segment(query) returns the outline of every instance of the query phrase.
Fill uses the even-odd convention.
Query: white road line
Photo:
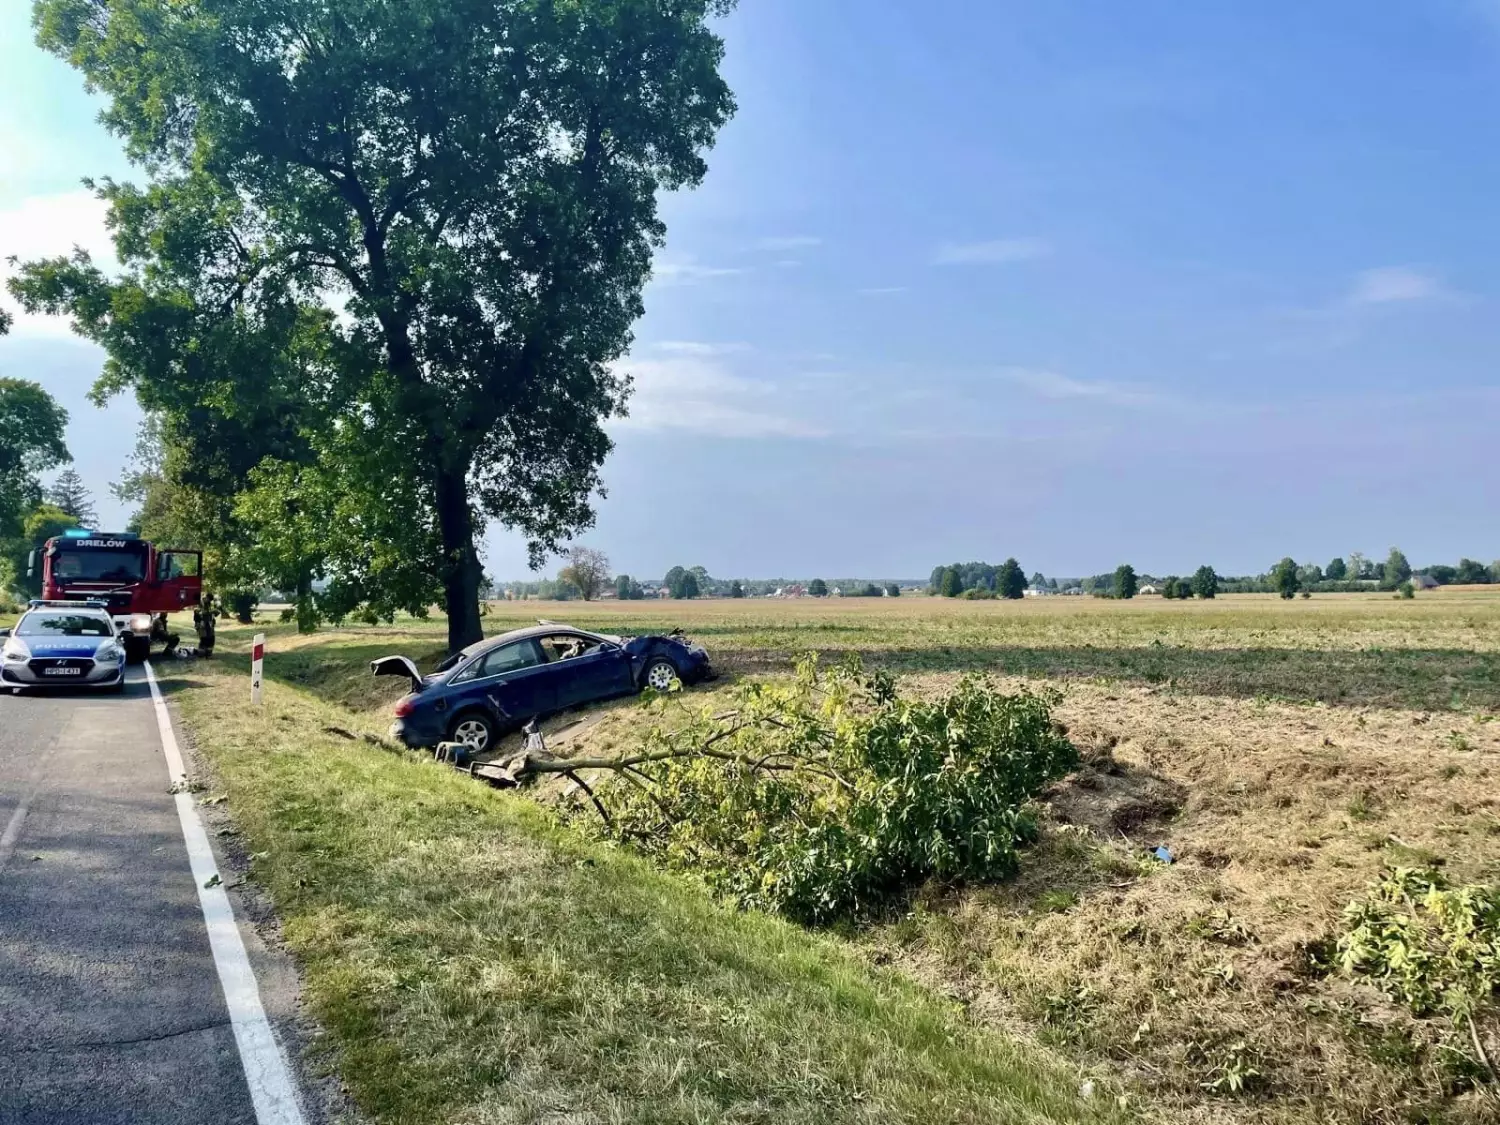
[[[224,887],[216,882],[217,867],[205,828],[191,793],[177,792],[175,799],[211,947],[259,1125],[304,1125],[304,1119],[287,1063],[277,1044],[262,1005],[258,987]],[[172,786],[186,779],[186,771],[161,691],[149,663],[145,668]]]
[[[3,869],[13,853],[22,826],[29,811],[30,802],[39,790],[39,785],[33,785],[30,791],[25,794],[13,812],[0,836],[0,869]]]

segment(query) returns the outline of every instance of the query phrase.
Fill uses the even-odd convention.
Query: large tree
[[[997,576],[997,586],[1002,597],[1008,599],[1019,599],[1023,597],[1027,582],[1023,571],[1015,558],[1008,558],[999,569]]]
[[[570,550],[568,563],[559,574],[559,581],[569,583],[576,587],[585,601],[591,601],[597,598],[609,580],[610,564],[608,558],[602,551],[584,546],[577,546]]]
[[[1273,569],[1271,575],[1272,588],[1284,599],[1291,600],[1302,586],[1299,568],[1295,561],[1289,557],[1284,557]]]
[[[1382,584],[1388,588],[1395,588],[1412,577],[1412,569],[1405,555],[1397,547],[1392,547],[1382,571]]]
[[[36,0],[38,42],[75,65],[106,99],[104,119],[151,178],[145,191],[106,184],[119,255],[131,279],[166,309],[176,303],[232,318],[273,288],[298,308],[339,301],[344,320],[322,328],[348,347],[336,370],[333,424],[358,419],[372,443],[401,451],[389,470],[422,486],[439,542],[429,566],[443,593],[452,648],[480,638],[476,533],[491,517],[527,535],[535,563],[592,519],[591,501],[610,442],[602,423],[623,408],[630,384],[612,365],[626,350],[655,247],[664,239],[656,192],[697,183],[706,171],[703,154],[734,106],[718,71],[723,45],[708,23],[733,0],[430,0],[416,5],[357,0],[292,5],[268,0]],[[129,370],[125,382],[185,383],[183,340],[167,338],[155,367]]]
[[[1200,599],[1214,599],[1218,594],[1219,578],[1212,566],[1205,564],[1198,569],[1191,578],[1190,591]]]
[[[70,460],[64,437],[68,415],[38,384],[24,380],[0,377],[0,539],[20,535],[22,518],[42,499],[38,474]]]
[[[1118,599],[1131,599],[1136,596],[1139,585],[1139,579],[1131,564],[1121,564],[1115,571],[1112,577],[1112,595]]]
[[[98,520],[91,495],[77,470],[69,468],[61,472],[46,492],[47,501],[76,520],[79,526],[88,526],[96,524]]]

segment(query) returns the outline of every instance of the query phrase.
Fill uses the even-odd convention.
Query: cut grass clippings
[[[251,710],[241,661],[232,657],[169,669],[163,679],[197,747],[218,776],[257,882],[269,893],[304,976],[304,998],[325,1030],[328,1060],[362,1111],[380,1122],[550,1123],[891,1122],[1090,1122],[1116,1119],[1112,1098],[1078,1096],[1079,1079],[1034,1049],[970,1024],[957,1006],[894,974],[868,968],[839,943],[765,916],[733,912],[690,883],[662,875],[634,856],[583,842],[525,797],[490,790],[419,757],[324,733],[324,726],[358,724],[358,715],[286,684],[269,682],[265,708]]]

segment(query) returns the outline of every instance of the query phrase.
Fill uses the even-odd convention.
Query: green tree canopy
[[[964,589],[959,571],[955,568],[949,567],[943,569],[939,582],[938,592],[942,597],[955,598],[961,595]]]
[[[568,563],[559,574],[559,581],[569,583],[577,589],[585,601],[595,600],[608,582],[610,565],[607,557],[602,551],[584,546],[578,546],[570,550]]]
[[[1395,588],[1412,577],[1412,569],[1405,555],[1397,547],[1392,547],[1383,568],[1382,575],[1382,582],[1388,588]]]
[[[1348,567],[1343,557],[1335,557],[1328,565],[1323,572],[1325,578],[1330,581],[1343,581],[1348,575]]]
[[[740,581],[736,579],[731,584],[729,594],[730,598],[741,599],[745,597],[745,591]]]
[[[892,597],[899,597],[901,594],[901,587],[896,583],[890,583],[885,586],[885,596]]]
[[[1138,590],[1139,582],[1133,567],[1128,564],[1121,564],[1115,571],[1113,575],[1112,590],[1114,597],[1122,599],[1130,599],[1135,597]]]
[[[696,574],[692,571],[686,571],[672,591],[672,597],[680,599],[689,600],[699,597],[702,592]]]
[[[1015,600],[1023,597],[1027,582],[1024,572],[1015,558],[1008,558],[998,570],[996,582],[998,591],[1003,598]]]
[[[42,497],[38,474],[70,460],[64,438],[68,415],[38,384],[24,380],[0,377],[0,539],[13,538],[21,533],[21,523],[27,511],[36,505]]]
[[[1212,599],[1217,596],[1219,584],[1219,578],[1212,566],[1204,565],[1197,569],[1191,580],[1191,592],[1200,599]]]
[[[173,396],[212,412],[216,400],[190,372],[205,325],[242,322],[254,338],[271,307],[318,313],[331,294],[343,300],[344,324],[325,319],[317,331],[331,340],[325,403],[332,423],[353,425],[368,444],[401,452],[382,468],[431,510],[438,547],[422,559],[443,594],[454,649],[479,638],[477,531],[491,518],[526,535],[536,563],[590,521],[602,462],[612,446],[602,423],[622,409],[630,385],[613,366],[628,346],[655,248],[664,238],[656,194],[701,181],[705,151],[734,107],[719,71],[723,43],[708,26],[733,0],[571,0],[427,0],[419,5],[353,0],[294,6],[273,0],[36,0],[38,42],[79,69],[106,102],[102,118],[149,177],[146,189],[104,184],[126,289],[144,295],[156,363],[135,364],[107,342],[106,388],[146,387],[142,405]],[[70,285],[88,261],[35,264],[18,288],[24,299],[102,329],[129,311],[119,288]],[[359,495],[376,497],[390,475],[363,479]]]
[[[98,519],[89,491],[84,484],[81,476],[72,467],[64,470],[46,490],[46,501],[75,518],[80,526],[89,527],[97,524]]]
[[[819,597],[827,596],[829,591],[826,582],[820,578],[815,578],[808,584],[807,591],[810,596]]]
[[[1289,557],[1284,557],[1273,569],[1271,575],[1272,588],[1284,599],[1293,599],[1301,586],[1299,568],[1295,561]]]
[[[1454,582],[1461,584],[1481,584],[1489,582],[1489,573],[1483,564],[1475,560],[1467,558],[1461,558],[1455,572]]]

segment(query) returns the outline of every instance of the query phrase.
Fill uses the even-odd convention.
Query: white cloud
[[[945,243],[936,250],[934,265],[1001,264],[1032,260],[1050,255],[1052,251],[1050,244],[1040,238],[1016,238],[967,243]]]
[[[892,286],[888,287],[884,287],[862,288],[856,291],[860,295],[871,296],[890,295],[908,292],[909,288],[905,286]]]
[[[1440,279],[1429,273],[1407,266],[1392,266],[1366,270],[1357,274],[1345,302],[1350,305],[1372,305],[1426,300],[1443,296],[1445,289]]]
[[[706,357],[745,352],[751,350],[750,345],[742,342],[728,342],[724,343],[692,341],[667,340],[654,343],[650,346],[657,351],[678,355]]]
[[[801,260],[791,259],[780,259],[775,264],[780,268],[796,268],[802,265]]]
[[[694,354],[670,358],[628,361],[621,365],[635,380],[635,391],[629,403],[629,416],[617,423],[623,427],[645,430],[674,430],[726,438],[817,438],[827,436],[827,431],[776,408],[780,392],[774,383],[733,375],[712,359]]]
[[[1041,398],[1055,400],[1088,400],[1117,405],[1139,405],[1162,401],[1162,396],[1145,388],[1103,381],[1088,381],[1076,379],[1050,370],[1013,367],[1002,370],[1001,377]]]
[[[696,284],[703,281],[742,274],[747,271],[739,268],[702,266],[692,259],[686,259],[681,261],[669,262],[658,262],[653,265],[652,279],[656,284],[667,286]]]
[[[793,235],[761,238],[756,244],[756,249],[764,251],[779,252],[816,247],[822,245],[823,241],[820,237],[807,235]]]
[[[57,195],[30,197],[0,211],[0,306],[15,314],[13,334],[36,336],[70,336],[69,322],[66,318],[25,314],[4,288],[4,283],[17,272],[6,260],[13,255],[21,261],[70,254],[75,246],[88,250],[100,266],[109,270],[114,264],[113,244],[105,225],[107,206],[90,191],[80,190]]]

